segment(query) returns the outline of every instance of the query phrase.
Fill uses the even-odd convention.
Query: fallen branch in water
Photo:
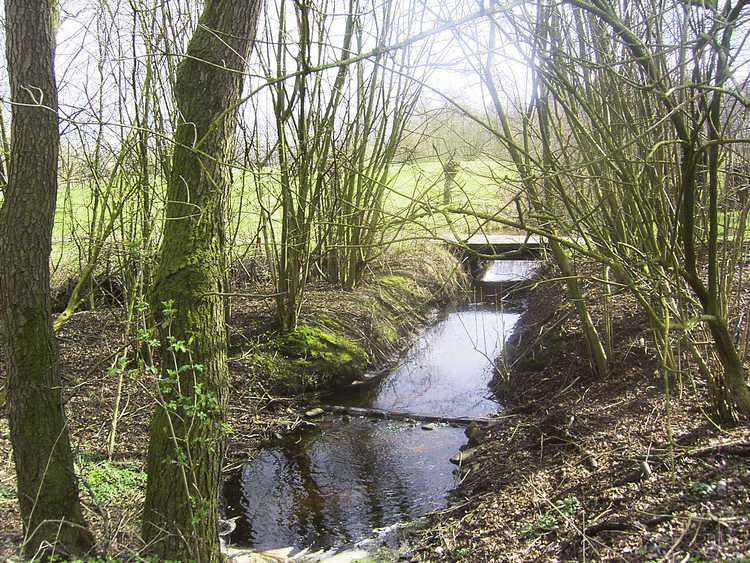
[[[423,422],[431,422],[452,424],[466,426],[474,423],[485,424],[490,424],[499,422],[500,420],[496,418],[480,417],[459,417],[432,415],[395,411],[380,409],[339,406],[335,405],[321,405],[320,407],[323,411],[331,413],[382,419],[401,420],[413,420]]]

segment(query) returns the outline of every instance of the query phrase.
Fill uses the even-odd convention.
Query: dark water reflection
[[[413,518],[444,505],[446,492],[454,486],[453,466],[446,462],[466,440],[462,428],[441,427],[427,433],[421,426],[394,422],[353,419],[347,422],[339,421],[304,435],[298,444],[289,439],[267,450],[240,471],[238,484],[227,483],[227,487],[240,493],[226,509],[229,516],[242,515],[233,538],[234,542],[264,549],[290,545],[301,547],[327,548],[360,539],[374,528]]]
[[[421,425],[404,422],[339,418],[319,424],[314,430],[276,442],[226,480],[223,492],[226,517],[240,516],[236,530],[231,539],[234,544],[264,549],[286,546],[328,548],[359,540],[375,528],[410,519],[445,505],[447,492],[455,485],[454,467],[448,461],[466,441],[463,428],[439,426],[428,432]],[[394,370],[374,384],[346,394],[339,393],[331,399],[332,403],[447,416],[487,416],[501,407],[488,396],[487,385],[492,376],[492,360],[502,353],[503,344],[519,317],[519,313],[502,313],[494,306],[479,304],[452,312],[427,330]]]

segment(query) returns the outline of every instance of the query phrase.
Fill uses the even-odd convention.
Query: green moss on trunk
[[[24,554],[28,559],[49,557],[53,552],[62,556],[84,556],[93,549],[94,541],[81,512],[67,425],[61,395],[61,378],[56,340],[51,326],[49,288],[49,262],[52,229],[57,195],[57,163],[59,143],[56,85],[54,75],[54,32],[52,28],[53,3],[48,0],[7,0],[5,6],[7,51],[11,93],[12,129],[9,175],[0,216],[0,306],[7,359],[7,406],[21,518],[24,526]]]
[[[168,184],[167,217],[155,285],[152,292],[152,307],[160,323],[162,346],[159,400],[151,425],[147,469],[148,476],[143,521],[143,536],[151,552],[160,560],[215,562],[220,560],[217,526],[220,471],[224,448],[224,420],[229,386],[224,292],[225,252],[224,211],[228,176],[227,162],[235,124],[236,104],[240,95],[246,63],[254,39],[260,1],[208,0],[188,48],[188,56],[178,65],[175,96],[182,121],[177,125],[172,169]]]

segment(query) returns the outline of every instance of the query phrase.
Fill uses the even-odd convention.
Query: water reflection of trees
[[[409,424],[354,420],[279,442],[275,447],[265,451],[242,472],[243,506],[248,521],[238,524],[238,531],[258,547],[328,547],[352,541],[372,529],[414,517],[437,506],[453,484],[452,467],[447,461],[465,440],[461,429],[440,428],[430,433]],[[405,357],[401,366],[385,377],[377,390],[377,397],[366,406],[460,416],[483,416],[497,409],[498,405],[485,397],[494,358],[519,315],[503,315],[500,310],[478,306],[468,311],[451,313],[424,333],[420,341]]]
[[[504,342],[520,315],[504,313],[497,310],[478,307],[469,311],[454,312],[441,322],[427,331],[420,340],[419,354],[411,355],[379,385],[377,398],[372,402],[375,408],[451,416],[484,416],[498,409],[498,405],[487,396],[487,385],[492,375],[493,362],[502,352]]]
[[[439,504],[452,483],[447,459],[464,440],[462,430],[446,428],[447,443],[435,450],[432,432],[428,440],[421,428],[399,423],[356,421],[307,436],[298,442],[287,440],[264,452],[242,474],[242,503],[248,520],[238,524],[238,531],[233,538],[239,544],[243,536],[257,547],[266,548],[294,545],[298,547],[328,547],[356,540],[372,529],[415,517]],[[436,479],[436,466],[445,465],[441,479]]]

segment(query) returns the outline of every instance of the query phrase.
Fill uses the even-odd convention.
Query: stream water
[[[487,284],[494,284],[523,281],[533,277],[538,266],[538,262],[527,260],[497,260],[490,261],[479,280],[480,283]]]
[[[396,421],[377,421],[356,417],[339,416],[317,422],[314,428],[272,443],[254,459],[226,478],[222,493],[226,518],[237,517],[237,527],[230,539],[233,544],[262,550],[290,546],[298,548],[331,549],[358,541],[375,529],[415,518],[427,512],[445,506],[448,492],[456,485],[455,467],[448,461],[466,441],[463,428]],[[502,407],[489,396],[488,384],[493,374],[493,360],[502,354],[503,346],[519,317],[521,310],[502,310],[494,303],[474,303],[443,314],[402,357],[398,365],[386,375],[330,397],[330,404],[383,409],[409,413],[448,416],[484,417],[498,411]]]

